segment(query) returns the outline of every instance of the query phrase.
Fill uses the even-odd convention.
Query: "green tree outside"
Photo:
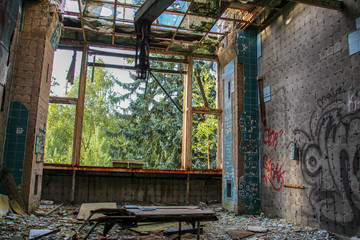
[[[88,68],[81,150],[81,165],[94,166],[111,166],[111,159],[124,159],[145,160],[146,168],[165,169],[181,168],[182,129],[182,114],[173,103],[165,94],[157,82],[151,78],[146,81],[137,79],[130,72],[133,82],[127,83],[122,82],[104,68],[95,68],[94,77],[92,82],[92,68]],[[60,163],[71,163],[75,116],[75,105],[55,104],[50,104],[47,127],[45,154],[45,162]],[[216,167],[216,149],[217,137],[216,133],[217,125],[217,120],[215,116],[194,115],[193,148],[193,167],[198,168]],[[215,108],[215,101],[216,93],[214,63],[201,61],[194,61],[194,77],[200,77],[210,108]],[[183,80],[181,75],[153,74],[170,95],[179,108],[182,109],[183,91]],[[197,82],[193,80],[193,107],[204,107]],[[173,63],[154,62],[152,67],[162,69],[183,69],[181,65]],[[77,97],[79,81],[78,76],[73,85],[69,86],[67,97]],[[121,101],[128,101],[130,105],[126,108],[120,107]],[[120,95],[119,91],[120,87],[124,90],[125,94]]]
[[[88,70],[83,125],[81,152],[81,165],[106,166],[111,166],[111,158],[109,154],[110,141],[105,134],[105,129],[112,129],[116,126],[115,122],[120,121],[116,117],[116,112],[119,108],[119,95],[115,90],[115,78],[108,70],[101,68],[95,68],[94,78],[92,82],[92,69],[89,68]],[[60,163],[71,163],[72,155],[75,115],[75,105],[57,104],[50,104],[47,126],[45,153],[45,162]],[[77,97],[79,85],[79,77],[77,77],[72,85],[70,85],[67,94],[68,97]]]

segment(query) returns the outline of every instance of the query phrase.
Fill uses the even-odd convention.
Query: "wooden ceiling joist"
[[[89,51],[89,55],[93,55],[106,56],[115,57],[126,58],[135,59],[135,55],[129,54],[120,53],[112,52],[107,52],[103,51],[93,50],[90,49]],[[188,60],[184,59],[167,58],[153,57],[148,58],[152,61],[167,62],[175,63],[179,63],[186,64]]]
[[[121,65],[110,64],[98,63],[89,62],[88,61],[87,66],[96,67],[111,68],[130,71],[134,71],[137,69],[133,66]],[[173,74],[175,74],[182,75],[187,73],[187,71],[182,71],[163,69],[152,69],[151,67],[150,71],[154,73]]]

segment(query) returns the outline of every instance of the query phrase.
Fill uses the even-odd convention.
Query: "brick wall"
[[[360,92],[360,53],[349,56],[348,34],[356,30],[355,19],[360,16],[360,1],[345,0],[345,9],[341,11],[331,10],[299,4],[288,4],[281,16],[262,32],[262,55],[259,59],[259,72],[264,78],[264,87],[270,86],[271,90],[270,101],[265,103],[267,125],[260,128],[261,136],[262,176],[261,193],[261,208],[267,212],[287,219],[287,220],[325,229],[342,234],[352,235],[360,234]],[[295,145],[291,141],[295,141],[300,153],[298,160],[291,160],[291,148]]]
[[[11,101],[13,103],[19,103],[28,110],[26,141],[25,145],[25,155],[15,155],[19,160],[23,159],[23,165],[21,189],[22,195],[30,211],[40,199],[42,170],[43,166],[41,154],[36,152],[36,148],[37,138],[44,135],[42,133],[46,131],[46,123],[48,107],[53,57],[54,51],[50,39],[58,21],[55,7],[47,2],[26,2],[24,7],[23,28],[20,32],[13,79]]]

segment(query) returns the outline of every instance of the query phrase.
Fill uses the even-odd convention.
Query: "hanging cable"
[[[148,71],[149,73],[154,79],[165,93],[172,102],[181,113],[183,113],[183,112],[180,108],[175,102],[170,95],[165,89],[162,85],[150,70]]]

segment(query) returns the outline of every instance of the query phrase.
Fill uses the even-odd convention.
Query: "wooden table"
[[[101,223],[105,223],[103,235],[105,236],[115,224],[119,224],[123,229],[127,229],[137,227],[139,223],[166,222],[179,222],[179,240],[181,235],[181,222],[190,222],[195,229],[195,223],[197,226],[197,239],[200,239],[200,221],[216,221],[217,217],[213,211],[207,210],[203,210],[198,207],[186,206],[127,206],[129,207],[114,209],[99,209],[92,211],[90,215],[83,224],[76,232],[80,232],[88,223],[92,222],[96,223],[94,225],[87,234],[84,239],[86,239],[96,227]],[[90,218],[96,213],[100,213],[104,215],[93,219]]]

